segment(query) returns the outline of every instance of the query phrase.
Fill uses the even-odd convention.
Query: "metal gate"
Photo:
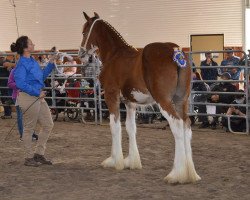
[[[244,85],[245,91],[246,103],[244,104],[237,104],[237,106],[246,108],[246,115],[244,116],[239,116],[220,114],[218,114],[196,113],[194,109],[196,104],[197,105],[203,105],[207,106],[208,105],[217,107],[220,106],[235,106],[235,104],[212,103],[204,102],[194,102],[194,95],[199,94],[229,94],[238,95],[243,93],[235,92],[223,92],[201,91],[191,91],[190,100],[189,115],[194,116],[208,116],[225,117],[227,118],[229,130],[230,132],[234,132],[231,128],[230,119],[232,117],[238,118],[242,118],[246,119],[246,133],[249,134],[249,88],[249,67],[247,61],[247,54],[243,51],[227,50],[229,51],[204,51],[188,52],[190,66],[192,66],[192,69],[197,69],[194,65],[193,67],[192,56],[193,54],[218,53],[223,53],[238,52],[243,54],[245,59],[245,65],[243,66],[219,66],[221,65],[215,66],[200,66],[201,68],[205,68],[209,69],[214,68],[218,69],[219,68],[235,68],[235,67],[239,68],[244,71],[244,80],[192,80],[193,78],[191,77],[191,89],[193,83],[197,83],[202,82],[209,83],[213,82],[214,83],[228,82],[233,83],[243,83]]]

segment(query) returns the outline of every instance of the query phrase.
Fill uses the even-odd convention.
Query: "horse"
[[[90,17],[83,11],[86,22],[83,26],[83,37],[79,53],[82,61],[87,60],[83,57],[91,48],[96,47],[99,49],[99,55],[103,64],[103,68],[99,77],[102,86],[105,92],[105,101],[109,110],[110,116],[110,128],[112,136],[112,141],[111,156],[101,163],[104,168],[108,167],[120,170],[127,168],[132,169],[141,169],[142,165],[137,145],[136,136],[136,122],[135,118],[136,110],[136,105],[141,105],[150,104],[156,101],[162,114],[168,121],[175,140],[175,153],[174,162],[172,170],[164,179],[167,183],[189,183],[201,180],[195,169],[192,157],[191,142],[192,133],[189,118],[187,114],[188,106],[188,99],[190,91],[191,67],[183,56],[183,52],[176,60],[172,59],[179,46],[173,43],[152,43],[147,45],[142,49],[138,50],[134,47],[128,44],[118,32],[107,22],[99,17],[98,13],[94,13],[94,17]],[[126,128],[129,138],[129,155],[124,159],[121,141],[122,141],[120,117],[119,106],[121,100],[125,103],[127,115],[126,118]],[[184,60],[185,66],[180,65]]]

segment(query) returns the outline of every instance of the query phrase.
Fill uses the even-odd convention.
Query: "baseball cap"
[[[221,77],[225,77],[227,79],[231,79],[231,76],[229,72],[224,72],[221,76]]]

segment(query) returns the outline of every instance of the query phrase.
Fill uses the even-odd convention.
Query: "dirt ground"
[[[91,199],[118,200],[122,199],[135,200],[139,199],[198,200],[216,199],[221,200],[250,200],[250,137],[226,133],[221,130],[213,131],[209,129],[200,130],[194,127],[192,144],[193,148],[193,157],[198,174],[201,176],[202,180],[196,184],[176,185],[169,185],[164,183],[163,179],[170,171],[173,165],[174,147],[174,141],[170,131],[157,128],[138,128],[138,141],[139,149],[143,166],[143,170],[130,170],[116,171],[112,169],[103,169],[99,164],[110,155],[111,137],[108,126],[84,125],[80,123],[56,122],[54,130],[48,142],[47,149],[47,157],[53,159],[54,166],[41,166],[37,168],[27,167],[23,166],[23,158],[24,152],[22,146],[22,142],[18,142],[18,136],[15,130],[7,142],[1,142],[0,153],[0,200],[86,200]],[[15,120],[0,120],[0,139],[2,141]],[[123,139],[124,155],[127,155],[128,147],[127,135],[123,128]]]

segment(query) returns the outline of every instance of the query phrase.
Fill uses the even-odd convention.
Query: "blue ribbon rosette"
[[[182,51],[178,50],[174,50],[173,60],[176,62],[179,67],[183,68],[187,67],[187,61],[185,59],[184,53]]]

